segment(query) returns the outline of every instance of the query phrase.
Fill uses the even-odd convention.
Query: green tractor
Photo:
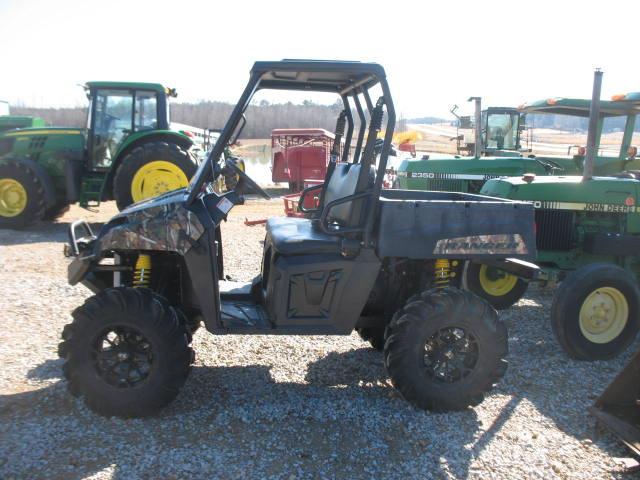
[[[458,105],[454,105],[450,111],[456,118],[456,148],[458,155],[471,156],[488,156],[505,157],[518,156],[521,152],[530,150],[522,147],[523,137],[522,133],[527,131],[526,120],[526,114],[520,112],[517,108],[509,107],[492,107],[482,110],[480,97],[471,97],[467,100],[475,102],[475,116],[461,116],[457,114]],[[475,145],[481,145],[480,152],[476,151]],[[481,125],[481,129],[476,129],[474,125]]]
[[[597,115],[597,103],[610,103],[594,101],[587,148],[587,158],[583,176],[544,176],[526,175],[521,178],[506,178],[489,180],[481,190],[482,194],[501,198],[532,202],[535,208],[537,255],[536,262],[542,269],[533,280],[548,283],[562,282],[555,292],[551,313],[551,321],[556,339],[571,357],[582,360],[606,359],[614,357],[632,343],[639,329],[640,299],[638,280],[640,272],[640,175],[635,158],[629,158],[619,169],[624,171],[606,176],[593,176],[592,171],[598,168],[596,156],[598,133],[601,129],[603,114]],[[640,112],[640,92],[623,96],[616,102],[630,113],[622,142],[624,148],[629,144],[636,114]],[[501,276],[503,284],[518,285],[523,281],[485,265],[473,264],[475,270],[485,269]],[[494,299],[506,306],[524,292],[519,290],[515,296],[507,287]],[[475,284],[471,285],[467,274],[467,283],[471,290],[487,299],[486,291]],[[598,89],[600,80],[597,76]]]
[[[544,178],[553,174],[580,175],[584,166],[586,147],[576,145],[569,147],[566,155],[530,156],[524,157],[514,151],[512,157],[492,157],[454,158],[450,156],[436,159],[404,160],[399,166],[396,184],[401,188],[424,190],[457,191],[492,195],[493,190],[484,189],[485,183],[499,177],[536,178],[536,185],[540,185]],[[631,170],[640,170],[640,161],[637,157],[637,148],[632,145],[637,106],[627,98],[616,97],[616,100],[600,102],[597,126],[594,134],[595,144],[594,171],[601,176]],[[465,265],[461,281],[465,287],[486,299],[497,309],[507,309],[523,296],[528,286],[526,281],[485,264],[472,263]],[[556,114],[583,119],[588,119],[592,101],[588,99],[552,98],[520,107],[522,115],[535,114]],[[624,125],[619,144],[613,150],[611,146],[600,148],[601,135],[605,124],[616,120]],[[547,195],[556,188],[565,189],[554,180],[550,180]],[[535,197],[530,200],[542,199],[547,197]]]
[[[521,176],[528,172],[537,176],[562,174],[579,176],[582,172],[586,149],[582,146],[570,146],[566,154],[556,155],[524,155],[519,134],[524,130],[524,115],[537,114],[557,114],[585,119],[589,117],[590,99],[551,98],[519,107],[522,117],[517,117],[518,123],[515,127],[516,116],[510,121],[506,120],[507,113],[484,116],[489,120],[479,121],[484,125],[480,145],[473,157],[445,155],[426,155],[420,158],[404,160],[399,166],[396,183],[399,188],[408,189],[479,193],[487,180],[504,176]],[[622,142],[619,149],[614,152],[608,149],[598,150],[594,167],[597,174],[604,175],[632,168],[640,168],[635,149],[630,149],[635,120],[635,109],[626,101],[602,101],[600,111],[601,120],[597,134],[598,145],[604,122],[626,118]],[[510,130],[496,125],[514,125]],[[501,134],[508,130],[507,141]]]
[[[169,97],[176,97],[176,91],[154,83],[110,82],[88,82],[85,88],[90,102],[86,129],[36,126],[0,132],[0,228],[22,228],[36,221],[54,219],[68,209],[69,204],[79,201],[82,207],[96,207],[101,201],[115,199],[119,209],[141,200],[185,186],[196,170],[198,162],[194,147],[209,142],[208,132],[197,129],[171,130],[169,116]]]

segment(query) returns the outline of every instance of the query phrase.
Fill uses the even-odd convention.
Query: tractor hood
[[[180,189],[134,204],[119,213],[103,226],[95,241],[93,251],[96,256],[100,257],[102,252],[110,250],[131,250],[172,251],[184,255],[199,239],[204,231],[204,227],[195,213],[185,207],[185,201],[187,197],[186,189]]]
[[[587,182],[580,176],[545,176],[533,178],[530,182],[522,178],[505,178],[489,180],[485,184],[480,193],[486,195],[515,200],[529,201],[533,202],[536,209],[545,209],[583,211],[625,213],[636,212],[640,182],[635,179],[607,177],[595,177]]]

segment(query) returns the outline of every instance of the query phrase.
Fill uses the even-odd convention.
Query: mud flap
[[[640,352],[639,350],[625,367],[608,386],[590,409],[590,413],[596,417],[598,421],[604,425],[614,433],[633,451],[636,456],[640,457]]]

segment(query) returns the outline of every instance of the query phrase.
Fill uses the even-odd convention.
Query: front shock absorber
[[[446,287],[449,285],[449,281],[451,277],[451,262],[447,259],[436,259],[434,269],[434,283],[436,288],[441,289]]]
[[[151,259],[150,255],[146,254],[139,254],[136,261],[134,275],[133,280],[133,284],[134,288],[148,288],[150,284],[151,274]]]

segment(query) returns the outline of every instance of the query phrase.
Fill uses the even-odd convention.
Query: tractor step
[[[102,192],[104,181],[104,176],[94,176],[88,175],[82,179],[80,198],[79,203],[82,208],[95,208],[99,207],[102,196]]]

